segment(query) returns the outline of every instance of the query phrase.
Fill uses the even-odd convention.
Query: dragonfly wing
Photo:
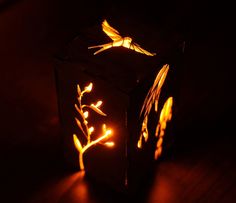
[[[135,51],[149,56],[153,56],[157,54],[155,53],[151,53],[144,49],[140,47],[141,46],[136,43],[132,43],[130,47],[130,49],[134,50]]]
[[[118,31],[114,28],[110,26],[106,20],[104,20],[102,24],[102,28],[105,33],[114,41],[119,40],[121,38],[122,38]]]

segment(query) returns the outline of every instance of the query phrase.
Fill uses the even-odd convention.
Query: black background
[[[1,163],[0,167],[2,202],[18,202],[30,196],[47,180],[56,175],[63,174],[63,165],[60,148],[61,144],[54,71],[54,57],[82,30],[99,22],[106,17],[112,17],[122,24],[135,21],[146,26],[151,26],[153,30],[162,29],[179,33],[185,42],[184,67],[180,88],[179,130],[176,134],[176,160],[182,161],[191,168],[191,172],[199,175],[199,167],[194,171],[195,164],[199,162],[201,167],[208,163],[215,163],[214,167],[205,169],[211,174],[215,170],[219,172],[214,183],[206,178],[210,186],[201,193],[191,191],[187,195],[181,190],[187,197],[186,202],[196,202],[202,200],[201,202],[233,202],[236,178],[234,174],[235,168],[235,151],[234,147],[235,139],[234,119],[235,109],[235,91],[234,38],[233,29],[235,25],[233,14],[233,7],[225,2],[193,1],[122,1],[111,2],[107,1],[88,1],[84,2],[71,0],[65,1],[43,0],[32,0],[10,1],[0,1],[0,159]],[[215,186],[218,181],[222,183],[221,187],[230,189],[222,191],[216,201],[212,194],[219,194],[220,188]],[[196,187],[202,187],[201,182],[196,181],[199,177],[195,177]],[[177,175],[180,171],[174,168],[170,170]],[[147,37],[142,42],[150,44]],[[168,200],[162,202],[174,202]],[[225,174],[230,175],[225,178]]]

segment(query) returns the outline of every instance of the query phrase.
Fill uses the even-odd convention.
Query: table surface
[[[181,203],[209,202],[220,203],[224,202],[231,203],[235,202],[236,180],[236,161],[234,141],[224,134],[224,138],[208,140],[204,143],[197,142],[188,144],[184,143],[173,149],[167,157],[158,163],[157,163],[153,180],[147,182],[137,194],[130,196],[113,191],[105,187],[102,188],[98,185],[94,184],[85,178],[83,172],[66,173],[49,178],[25,200],[30,203],[48,202],[52,203],[61,202],[81,202],[85,203],[96,202],[145,202],[152,203],[156,202],[171,203]],[[200,136],[204,136],[203,132]],[[225,133],[231,133],[227,131]]]

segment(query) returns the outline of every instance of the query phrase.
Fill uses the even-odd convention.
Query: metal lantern
[[[63,153],[69,167],[79,170],[84,170],[87,176],[118,191],[136,191],[148,176],[157,162],[168,149],[173,140],[174,128],[174,119],[178,106],[178,73],[181,67],[182,57],[182,41],[170,38],[167,45],[157,40],[161,48],[157,50],[156,54],[149,52],[136,43],[132,43],[127,46],[125,39],[118,31],[104,20],[102,24],[102,29],[113,41],[100,45],[90,46],[95,42],[100,30],[95,27],[77,37],[66,50],[61,58],[57,60],[55,69],[58,95],[58,100],[63,136]],[[93,48],[101,49],[94,52]]]

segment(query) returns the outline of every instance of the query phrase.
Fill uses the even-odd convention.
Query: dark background
[[[34,198],[39,190],[52,178],[59,177],[64,174],[60,148],[61,144],[60,129],[54,73],[54,58],[79,32],[99,22],[107,16],[111,16],[121,23],[133,21],[150,26],[155,30],[159,28],[178,33],[185,40],[184,68],[180,84],[180,105],[178,117],[179,125],[176,142],[171,158],[159,165],[153,188],[147,198],[142,202],[233,202],[236,190],[236,163],[234,118],[235,110],[235,96],[234,38],[233,29],[235,25],[232,6],[225,2],[189,1],[134,1],[119,1],[115,2],[103,1],[88,1],[84,2],[71,0],[65,1],[43,0],[2,0],[0,4],[0,130],[0,202],[26,202],[26,199],[34,199],[30,202],[37,202]],[[61,202],[109,202],[109,198],[97,197],[95,194],[93,199],[62,199]],[[146,37],[143,42],[150,43]],[[47,202],[39,199],[38,202]]]

